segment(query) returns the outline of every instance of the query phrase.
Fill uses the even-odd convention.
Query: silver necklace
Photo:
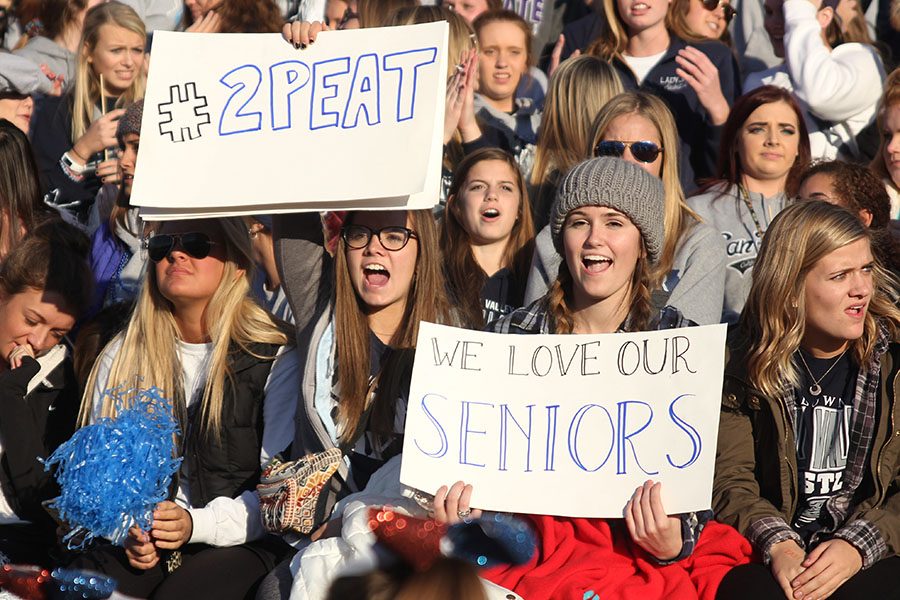
[[[803,356],[802,352],[798,350],[798,354],[810,378],[814,382],[809,387],[809,393],[813,396],[819,396],[822,391],[820,384],[836,365],[849,348],[847,348],[838,356],[836,358],[831,365],[821,377],[817,380],[816,380]]]

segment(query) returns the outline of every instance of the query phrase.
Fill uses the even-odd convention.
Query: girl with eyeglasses
[[[290,550],[281,539],[264,533],[256,490],[262,464],[291,445],[299,375],[296,349],[289,342],[288,327],[263,310],[249,294],[254,261],[247,229],[241,218],[165,222],[146,241],[146,253],[151,263],[127,327],[103,349],[89,377],[80,414],[82,425],[116,413],[115,399],[106,390],[157,387],[165,391],[181,431],[176,447],[183,460],[170,499],[157,504],[149,532],[133,526],[123,547],[100,546],[75,560],[74,566],[112,575],[122,593],[140,598],[213,598],[246,596]]]
[[[704,223],[686,204],[678,176],[678,142],[673,117],[661,99],[645,93],[627,92],[612,99],[598,114],[588,139],[592,155],[620,157],[639,166],[662,181],[665,194],[663,209],[657,217],[664,222],[664,246],[650,279],[656,306],[668,304],[677,308],[689,319],[698,324],[710,324],[720,322],[725,278],[723,245],[715,229]],[[538,236],[536,252],[525,301],[530,301],[543,293],[559,268],[560,259],[550,243],[549,230],[545,228]]]
[[[900,533],[900,509],[897,485],[900,469],[897,423],[900,418],[900,312],[896,304],[897,291],[872,255],[870,233],[852,212],[819,200],[792,205],[777,215],[762,244],[741,325],[731,340],[725,375],[712,502],[716,518],[735,527],[750,540],[762,561],[738,567],[724,578],[717,597],[724,600],[786,597],[796,599],[894,598],[900,585],[900,560],[895,540]]]
[[[790,92],[774,86],[762,86],[738,99],[724,128],[716,177],[696,195],[688,199],[688,205],[705,222],[721,233],[725,240],[726,248],[725,289],[722,322],[732,323],[737,321],[746,300],[759,247],[768,228],[774,218],[796,194],[799,178],[810,159],[810,143],[801,109]]]
[[[401,451],[413,358],[420,321],[455,324],[446,295],[438,229],[430,210],[401,211],[360,211],[348,213],[333,255],[326,250],[322,223],[317,213],[273,216],[276,257],[295,320],[301,367],[301,391],[291,458],[349,445],[348,457],[322,493],[325,500],[317,520],[326,521],[337,499],[364,488],[373,472]]]
[[[89,240],[76,228],[57,219],[38,226],[12,250],[0,267],[0,457],[0,556],[12,563],[51,566],[50,551],[56,547],[56,525],[40,503],[59,494],[58,486],[37,460],[47,457],[74,433],[79,401],[79,387],[74,377],[71,360],[64,339],[91,300],[91,273],[87,260]]]
[[[847,43],[836,10],[840,0],[765,0],[765,24],[776,55],[784,59],[783,64],[749,76],[744,87],[749,91],[762,85],[774,85],[792,91],[801,103],[810,137],[811,156],[816,159],[846,158],[858,161],[871,159],[877,150],[856,137],[874,121],[885,74],[881,58],[872,43]]]
[[[599,56],[616,68],[626,89],[644,91],[661,97],[674,113],[682,155],[681,182],[686,191],[696,189],[696,181],[709,176],[713,171],[721,128],[728,116],[731,105],[740,92],[735,59],[727,47],[716,41],[700,41],[689,44],[668,26],[671,9],[667,0],[603,0],[603,9],[608,26],[587,49],[587,53]]]
[[[512,156],[502,150],[490,148],[476,151],[465,158],[458,167],[444,215],[441,245],[445,259],[448,289],[464,323],[470,327],[479,329],[523,305],[525,286],[532,258],[534,231],[523,177]]]

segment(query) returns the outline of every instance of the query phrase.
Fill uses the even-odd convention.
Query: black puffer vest
[[[224,394],[220,436],[203,434],[200,425],[200,402],[195,403],[188,412],[188,425],[183,459],[187,467],[191,505],[196,508],[203,508],[214,498],[222,496],[233,498],[248,490],[255,489],[261,472],[260,457],[264,425],[263,410],[265,385],[274,361],[270,359],[260,359],[234,345],[229,355],[231,378],[226,377]],[[276,344],[253,344],[251,348],[252,353],[264,357],[274,357],[280,348]]]

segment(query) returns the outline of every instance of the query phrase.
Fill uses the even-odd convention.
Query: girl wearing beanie
[[[489,329],[499,333],[605,333],[673,328],[691,324],[672,306],[652,314],[648,281],[665,241],[661,216],[665,196],[661,181],[636,165],[617,158],[599,157],[578,164],[562,179],[550,218],[554,245],[563,258],[558,277],[547,295],[495,322]],[[586,592],[592,589],[602,598],[617,598],[642,586],[643,597],[702,598],[712,600],[719,581],[732,566],[746,562],[750,546],[730,528],[709,521],[710,512],[668,516],[661,500],[661,485],[649,481],[637,489],[624,510],[624,520],[595,519],[529,515],[539,537],[538,551],[528,565],[491,569],[482,575],[528,599],[590,597]],[[458,512],[467,513],[471,487],[458,484],[435,499],[446,497],[445,506],[436,506],[435,515],[455,522]],[[706,557],[716,553],[718,564],[712,568]],[[714,530],[700,539],[703,528]]]
[[[661,180],[665,191],[664,210],[657,216],[664,222],[664,241],[650,281],[654,305],[657,309],[668,304],[677,308],[688,318],[699,325],[720,323],[725,281],[725,246],[717,230],[703,222],[686,204],[679,178],[679,166],[683,159],[679,153],[675,121],[664,101],[653,95],[642,92],[626,92],[610,100],[596,116],[584,146],[593,156],[616,156],[635,164]],[[541,230],[536,239],[535,256],[525,295],[526,303],[545,293],[556,276],[562,258],[552,245],[550,227]]]

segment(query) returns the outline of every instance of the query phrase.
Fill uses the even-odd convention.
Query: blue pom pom
[[[114,390],[105,392],[116,399],[118,409],[116,418],[103,417],[97,422],[80,429],[45,461],[45,470],[58,465],[55,475],[62,493],[52,502],[60,517],[73,528],[64,539],[70,549],[81,549],[95,537],[104,537],[121,546],[131,525],[137,525],[146,531],[151,527],[153,510],[158,503],[167,499],[170,482],[182,459],[175,457],[175,438],[180,432],[172,413],[172,403],[155,387],[148,390]]]

